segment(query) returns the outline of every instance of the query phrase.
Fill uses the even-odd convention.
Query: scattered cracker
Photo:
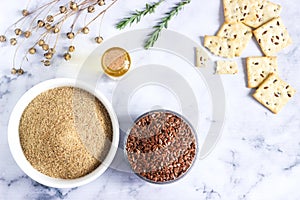
[[[232,58],[240,55],[240,49],[239,45],[235,40],[231,39],[222,38],[217,36],[205,36],[204,39],[204,46],[208,48],[212,53],[218,56],[224,57],[227,58]]]
[[[252,32],[251,28],[248,27],[242,23],[232,22],[234,23],[229,23],[225,22],[220,29],[217,34],[217,36],[222,37],[229,39],[234,39],[239,44],[239,48],[238,55],[241,55],[242,51],[246,48],[252,36]]]
[[[262,25],[274,18],[279,17],[279,16],[281,12],[281,6],[277,4],[273,3],[269,1],[264,0],[260,1],[262,0],[253,2],[250,13],[245,19],[243,22],[244,23],[249,26],[253,28],[257,28]]]
[[[270,74],[267,79],[263,82],[255,92],[253,96],[256,100],[262,104],[274,113],[277,114],[291,98],[295,93],[296,91],[291,86],[286,83],[281,79],[279,77],[277,74]]]
[[[273,56],[278,52],[288,46],[292,43],[292,40],[282,21],[280,17],[278,17],[263,25],[257,29],[253,31],[254,34],[261,48],[265,55],[269,56]]]
[[[255,88],[259,86],[271,73],[277,74],[278,69],[277,58],[278,57],[248,57],[246,60],[247,69],[248,81],[248,87],[251,88]]]
[[[218,62],[217,60],[217,68],[216,73],[219,74],[237,74],[238,72],[238,66],[236,62],[234,61],[223,60],[219,60]]]
[[[223,4],[224,12],[225,22],[240,22],[244,21],[246,16],[249,14],[250,10],[250,5],[252,5],[248,3],[248,0],[244,3],[239,0],[223,0]],[[242,7],[243,5],[243,9]]]
[[[196,57],[196,67],[205,67],[209,65],[209,58],[206,52],[201,48],[196,47],[195,49]]]
[[[281,6],[277,4],[271,2],[267,0],[223,0],[224,14],[225,18],[225,22],[242,22],[251,27],[256,28],[276,17],[279,17],[281,10]]]
[[[246,36],[251,38],[252,34],[252,32],[251,28],[248,27],[242,23],[234,22],[231,23],[225,22],[219,30],[216,36],[223,37],[230,39],[242,39]]]

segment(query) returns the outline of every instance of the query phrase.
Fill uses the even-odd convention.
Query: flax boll
[[[16,74],[17,73],[17,69],[13,68],[11,70],[11,74]]]
[[[45,26],[46,31],[47,30],[51,30],[52,27],[50,23],[46,23]]]
[[[51,23],[54,21],[54,17],[52,15],[48,15],[46,18],[47,21]]]
[[[45,67],[46,66],[47,67],[51,65],[51,64],[50,60],[46,60],[42,61]]]
[[[83,29],[82,27],[82,33],[87,34],[89,33],[89,28],[88,27],[84,27]]]
[[[65,6],[60,6],[59,8],[61,14],[62,12],[62,14],[67,12],[67,8]]]
[[[45,26],[45,22],[42,20],[38,20],[37,25],[39,26],[37,27],[41,27],[40,28]]]
[[[33,47],[32,46],[29,50],[30,55],[31,54],[35,54],[36,53],[36,49]]]
[[[15,46],[17,43],[17,39],[15,38],[11,38],[10,40],[10,44],[13,46]]]
[[[47,44],[43,44],[42,47],[43,50],[45,51],[49,50],[49,45]]]
[[[20,68],[21,69],[17,69],[17,74],[20,75],[24,74],[24,70]]]
[[[95,42],[99,44],[103,41],[103,38],[101,36],[97,36],[96,38],[95,36]]]
[[[29,38],[31,36],[31,32],[29,31],[25,31],[24,34],[25,38]]]
[[[43,39],[42,40],[41,38],[38,42],[38,45],[41,46],[46,43],[45,42]]]
[[[25,9],[22,10],[22,15],[24,16],[28,16],[29,15],[29,11]]]
[[[65,53],[64,55],[64,59],[67,61],[71,59],[71,54],[69,53]]]
[[[68,40],[69,39],[73,39],[75,35],[73,32],[68,32],[67,35]]]
[[[93,6],[89,6],[87,10],[88,10],[88,13],[93,13],[95,11],[95,7]]]
[[[72,1],[70,3],[70,9],[74,11],[77,11],[78,10],[78,6],[77,3],[76,3]]]
[[[49,48],[48,52],[54,54],[56,53],[56,50],[53,48]]]
[[[1,35],[0,38],[0,42],[6,42],[6,36],[5,35]]]
[[[21,35],[22,34],[22,30],[20,28],[16,28],[18,29],[14,29],[16,30],[14,31],[17,36]]]
[[[105,1],[103,0],[99,0],[98,3],[99,6],[104,6],[105,5]]]
[[[52,31],[53,29],[53,33],[57,33],[61,30],[57,27],[53,27]]]
[[[44,54],[44,57],[47,59],[51,59],[53,56],[53,54],[48,52]]]
[[[68,51],[70,52],[74,52],[75,50],[75,46],[71,45],[70,47],[69,45]]]

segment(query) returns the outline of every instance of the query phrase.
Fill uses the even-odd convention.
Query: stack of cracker
[[[276,54],[283,49],[293,43],[291,38],[279,15],[281,11],[281,6],[266,0],[223,0],[224,13],[225,21],[215,36],[204,36],[204,46],[208,48],[215,55],[226,58],[230,58],[239,57],[247,46],[253,34],[254,35],[264,55],[260,57],[250,57],[246,58],[248,83],[248,88],[257,88],[253,95],[254,98],[274,113],[278,113],[296,92],[292,87],[281,79],[278,74],[278,67]],[[236,74],[238,71],[236,62],[227,60],[217,62],[217,74]]]

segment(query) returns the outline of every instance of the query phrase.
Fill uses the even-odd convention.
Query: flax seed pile
[[[42,93],[32,100],[23,113],[20,122],[19,129],[21,146],[26,157],[33,167],[42,173],[51,177],[66,179],[73,179],[81,177],[91,172],[102,163],[110,147],[112,139],[112,124],[108,112],[99,100],[89,93],[81,89],[70,87],[58,87]]]
[[[172,112],[154,111],[147,114],[136,121],[128,136],[126,144],[126,148],[128,160],[134,172],[145,179],[151,182],[160,183],[172,181],[177,179],[184,175],[190,168],[195,158],[196,152],[196,141],[195,134],[189,124],[184,119]]]

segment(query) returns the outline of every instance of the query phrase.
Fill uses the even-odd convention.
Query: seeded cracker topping
[[[267,78],[259,87],[255,92],[253,95],[254,98],[274,113],[278,113],[285,105],[294,95],[296,91],[295,89],[285,82],[276,74],[270,74]]]
[[[234,61],[223,60],[219,60],[218,62],[217,60],[217,68],[216,73],[219,74],[237,74],[238,72],[238,66],[236,62]]]
[[[257,29],[253,31],[254,35],[258,42],[261,48],[261,49],[266,56],[274,56],[280,51],[288,46],[292,44],[292,40],[289,34],[280,17],[276,18],[275,18]]]
[[[247,69],[248,87],[251,88],[255,88],[259,86],[271,73],[276,74],[278,73],[278,70],[277,57],[260,57],[256,56],[258,57],[248,57],[246,60]]]

